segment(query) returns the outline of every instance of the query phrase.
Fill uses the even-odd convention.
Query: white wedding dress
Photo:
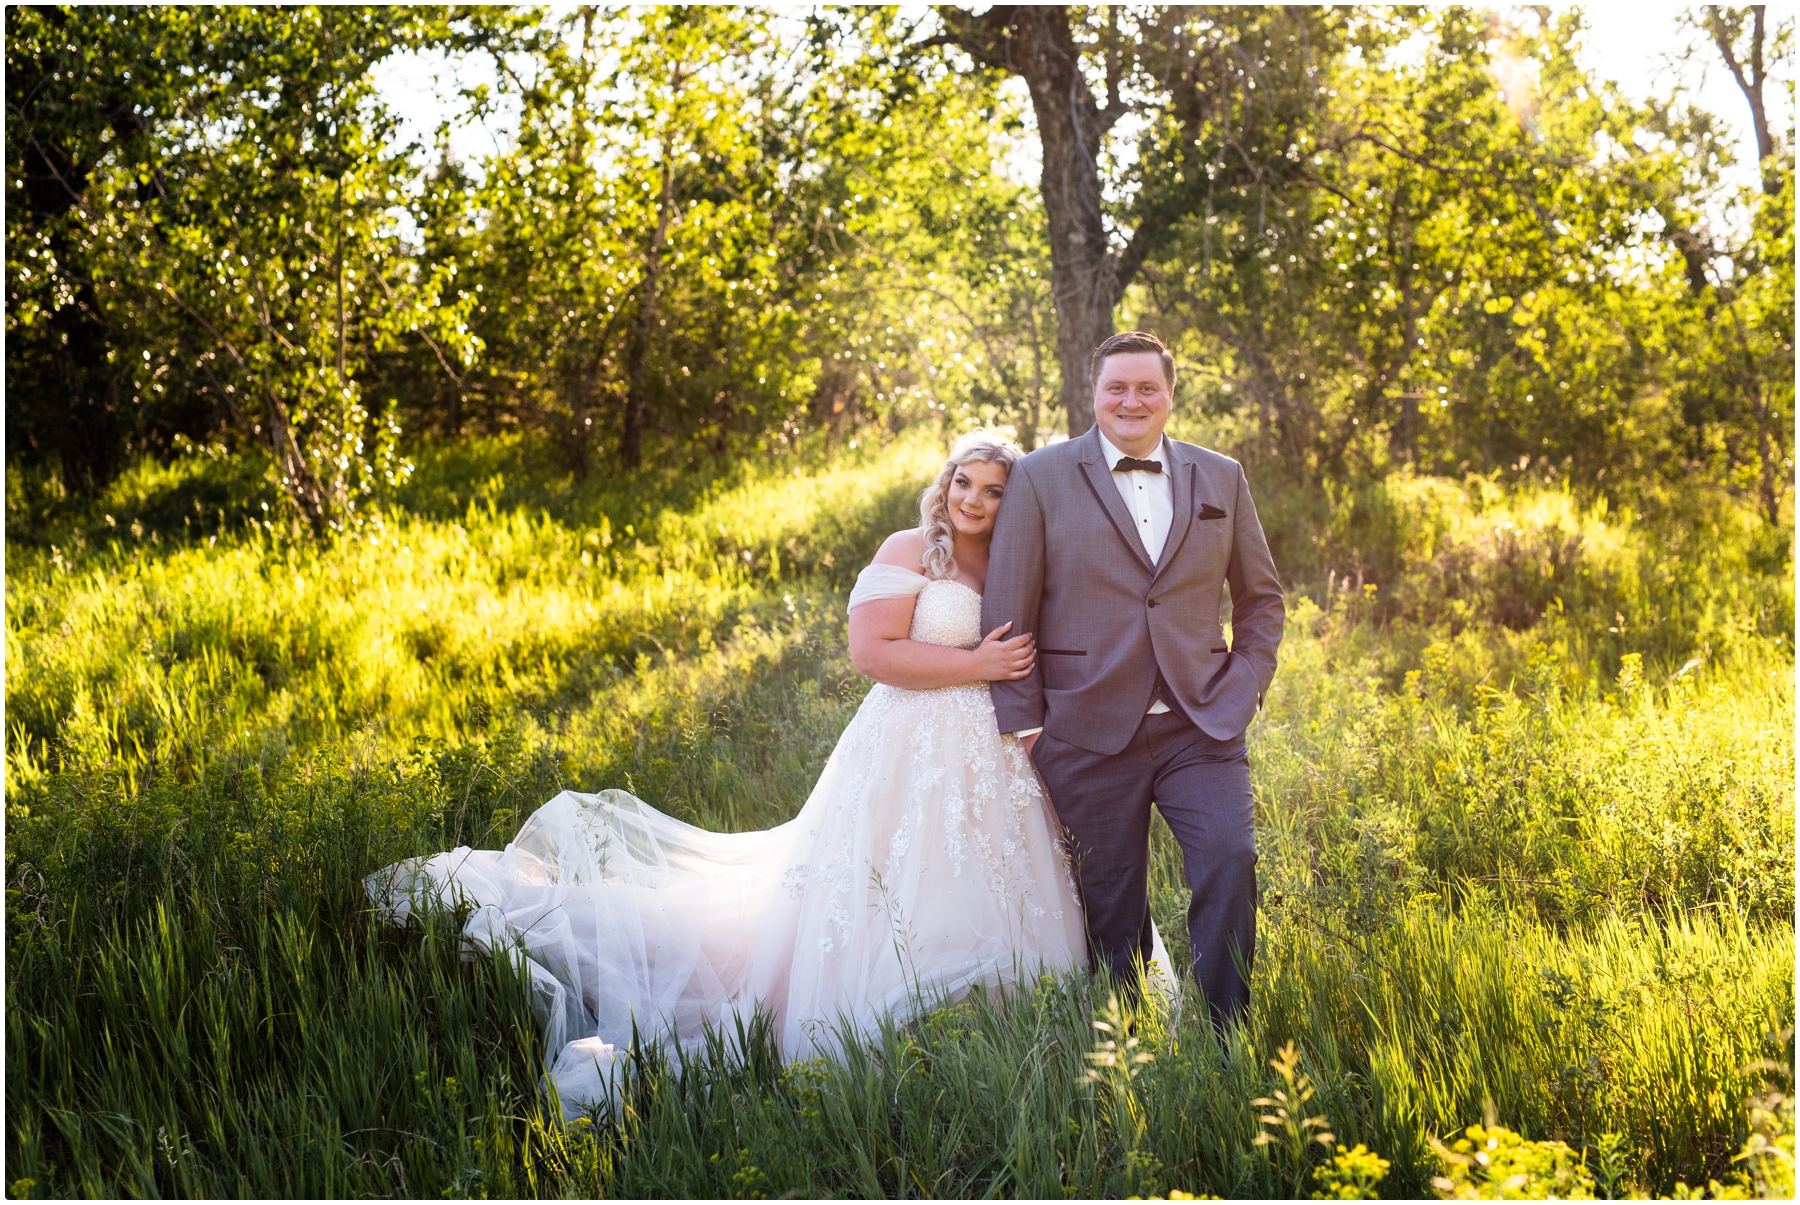
[[[1000,735],[985,682],[930,690],[874,685],[846,729],[800,813],[788,823],[763,831],[715,834],[673,819],[626,792],[562,793],[537,810],[505,851],[459,849],[394,865],[367,880],[372,899],[398,924],[419,904],[465,903],[474,908],[463,934],[478,950],[513,949],[531,978],[554,1083],[570,1112],[611,1094],[614,1061],[634,1036],[691,1047],[709,1025],[729,1027],[761,1008],[771,1016],[784,1057],[802,1058],[830,1052],[886,1014],[905,1016],[920,1003],[1086,964],[1081,906],[1040,783],[1017,739]],[[863,572],[850,603],[916,594],[912,640],[973,649],[980,641],[980,596],[964,584],[876,564]]]

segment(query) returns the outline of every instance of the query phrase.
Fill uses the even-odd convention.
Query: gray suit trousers
[[[1149,814],[1153,801],[1182,848],[1187,882],[1192,894],[1187,916],[1193,975],[1216,1022],[1234,1018],[1248,1006],[1250,994],[1245,975],[1254,956],[1256,905],[1255,844],[1252,795],[1244,735],[1221,741],[1207,734],[1179,711],[1145,716],[1125,749],[1110,755],[1096,753],[1044,733],[1033,748],[1033,759],[1067,833],[1085,909],[1091,964],[1107,966],[1119,982],[1134,983],[1134,962],[1151,958],[1151,927],[1147,891]]]

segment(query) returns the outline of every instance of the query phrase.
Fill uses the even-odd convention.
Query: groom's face
[[[1095,388],[1094,406],[1096,422],[1108,440],[1127,455],[1146,457],[1158,446],[1172,407],[1171,388],[1164,374],[1161,357],[1152,351],[1112,354],[1102,363]]]

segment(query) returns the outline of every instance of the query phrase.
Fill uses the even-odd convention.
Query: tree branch
[[[1755,5],[1750,7],[1753,23],[1749,77],[1736,54],[1733,39],[1734,31],[1716,7],[1708,7],[1705,22],[1714,42],[1751,109],[1759,159],[1759,167],[1774,154],[1773,138],[1768,125],[1763,93],[1767,75],[1763,63],[1766,5]],[[1779,175],[1763,171],[1762,188],[1766,195],[1778,195],[1781,187]]]
[[[1134,230],[1131,238],[1118,257],[1115,267],[1118,293],[1120,299],[1142,267],[1146,259],[1168,229],[1168,222],[1160,215],[1152,215],[1145,218]]]

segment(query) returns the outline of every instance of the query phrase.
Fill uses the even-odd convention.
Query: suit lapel
[[[1194,476],[1196,468],[1179,449],[1173,439],[1165,442],[1168,452],[1173,508],[1170,527],[1159,559],[1153,571],[1157,576],[1174,560],[1194,521]]]
[[[1130,515],[1106,466],[1099,441],[1098,428],[1094,427],[1082,438],[1086,441],[1081,456],[1081,466],[1096,499],[1131,552],[1148,571],[1155,572],[1136,530]]]

